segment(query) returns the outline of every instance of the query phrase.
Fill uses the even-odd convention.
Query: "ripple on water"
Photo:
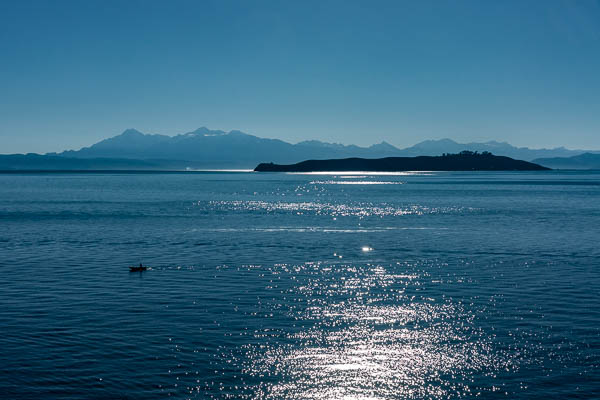
[[[462,214],[475,211],[475,209],[468,207],[431,207],[422,205],[390,206],[378,204],[378,205],[368,203],[346,204],[340,204],[310,201],[304,202],[264,201],[210,201],[208,207],[223,211],[260,211],[268,213],[280,212],[303,213],[312,213],[316,215],[328,215],[333,217],[344,216],[357,216],[361,217],[374,216],[382,217],[387,216],[421,215],[432,214]],[[202,207],[207,207],[204,203],[198,201],[197,206]]]
[[[384,399],[397,398],[448,398],[480,393],[494,389],[473,383],[473,375],[494,374],[497,370],[515,369],[519,365],[508,353],[496,350],[490,340],[475,324],[476,311],[450,299],[415,296],[415,291],[428,277],[426,273],[400,271],[398,266],[386,267],[379,265],[307,264],[300,266],[282,266],[274,271],[278,275],[294,272],[295,284],[282,290],[282,294],[274,298],[271,307],[286,312],[298,329],[275,332],[269,328],[255,332],[254,340],[241,346],[242,354],[228,356],[241,364],[251,383],[246,388],[253,398],[301,398],[305,399],[368,398]]]
[[[597,399],[600,386],[600,277],[598,243],[600,235],[600,177],[596,172],[500,173],[437,173],[433,176],[372,177],[369,173],[342,172],[329,177],[276,174],[221,175],[79,174],[32,174],[2,177],[0,264],[3,279],[0,294],[0,397],[20,399],[58,398],[67,399],[94,398],[369,399],[526,398]],[[313,183],[330,181],[406,181],[406,185],[345,186]],[[129,274],[127,266],[141,262],[152,267],[144,273]]]
[[[331,185],[399,185],[404,184],[404,182],[384,181],[370,181],[366,180],[358,181],[348,181],[330,180],[325,181],[311,181],[310,184]],[[342,177],[347,179],[349,177]]]

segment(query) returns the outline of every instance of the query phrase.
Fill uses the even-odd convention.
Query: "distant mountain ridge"
[[[301,161],[307,158],[326,158],[350,156],[357,156],[374,158],[394,155],[400,150],[385,142],[368,147],[327,143],[316,141],[307,141],[293,144],[277,139],[262,138],[235,130],[228,132],[203,127],[191,132],[174,136],[141,133],[134,129],[128,129],[121,134],[101,141],[91,146],[76,150],[65,151],[59,154],[53,153],[47,155],[75,158],[104,158],[184,160],[202,164],[208,167],[254,167],[259,161],[268,160],[275,162]]]
[[[107,158],[76,158],[47,155],[29,154],[0,155],[0,170],[8,171],[15,170],[19,171],[34,170],[143,170],[162,169],[169,168],[169,164],[162,161]],[[180,164],[172,164],[173,167],[178,168]]]
[[[483,143],[458,143],[450,139],[426,140],[408,148],[400,149],[386,142],[382,142],[368,147],[330,143],[315,140],[305,141],[293,144],[277,139],[262,138],[235,130],[227,132],[202,127],[194,131],[173,136],[157,134],[146,134],[134,129],[127,129],[121,134],[101,141],[91,146],[50,155],[77,158],[117,158],[147,160],[186,160],[212,167],[243,167],[250,168],[266,160],[277,163],[293,163],[308,159],[325,159],[354,157],[369,158],[427,156],[436,156],[445,153],[457,153],[464,150],[491,153],[529,161],[539,158],[575,156],[587,152],[583,150],[572,150],[562,147],[551,149],[532,149],[525,147],[516,147],[504,142],[491,141]]]
[[[584,153],[579,155],[567,157],[540,158],[533,161],[533,162],[555,169],[595,169],[600,170],[600,154],[588,153]]]
[[[573,150],[560,147],[549,149],[533,149],[526,147],[515,147],[506,142],[491,141],[485,142],[458,143],[450,139],[441,139],[439,140],[426,140],[408,148],[402,150],[406,156],[430,155],[439,155],[443,153],[457,153],[464,150],[482,152],[489,152],[495,154],[528,161],[538,158],[547,157],[567,157],[581,154],[586,152],[586,150]]]
[[[385,141],[368,147],[310,140],[293,144],[277,139],[262,138],[235,130],[227,132],[202,127],[194,131],[173,136],[158,134],[147,134],[134,129],[127,129],[122,133],[78,150],[70,150],[59,153],[16,155],[0,155],[0,169],[8,170],[35,169],[132,169],[149,170],[163,169],[176,170],[187,169],[250,169],[262,162],[271,162],[279,164],[288,164],[308,160],[353,158],[372,158],[430,156],[438,156],[444,153],[458,153],[465,150],[491,153],[516,159],[529,161],[543,159],[540,164],[551,167],[555,165],[546,164],[546,159],[579,156],[586,150],[570,150],[565,148],[543,149],[517,148],[505,142],[458,143],[450,139],[427,140],[401,150]],[[600,154],[600,151],[586,151],[590,153]]]

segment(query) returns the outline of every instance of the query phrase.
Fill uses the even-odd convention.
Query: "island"
[[[487,152],[463,151],[457,154],[444,154],[440,156],[392,157],[374,159],[360,158],[331,159],[323,160],[307,160],[295,164],[285,165],[270,163],[261,163],[253,170],[257,172],[312,172],[335,171],[366,171],[387,172],[410,171],[542,171],[551,169],[540,165],[504,156],[497,156]]]

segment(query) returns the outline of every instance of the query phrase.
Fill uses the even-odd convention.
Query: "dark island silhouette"
[[[259,172],[308,172],[331,171],[372,171],[385,172],[408,171],[534,171],[551,170],[546,167],[526,161],[517,160],[504,156],[496,156],[488,152],[481,152],[463,151],[457,154],[444,154],[440,156],[394,157],[389,157],[376,159],[354,158],[319,160],[310,160],[288,165],[282,165],[271,163],[261,163],[253,170]]]

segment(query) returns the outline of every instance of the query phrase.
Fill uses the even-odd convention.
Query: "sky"
[[[48,152],[77,149],[132,128],[149,133],[176,134],[192,131],[201,126],[228,131],[235,129],[260,136],[295,142],[312,139],[349,144],[367,145],[384,141],[403,148],[427,139],[451,138],[460,142],[499,140],[520,146],[600,149],[600,0],[438,1],[280,1],[122,1],[0,0],[0,153]]]

